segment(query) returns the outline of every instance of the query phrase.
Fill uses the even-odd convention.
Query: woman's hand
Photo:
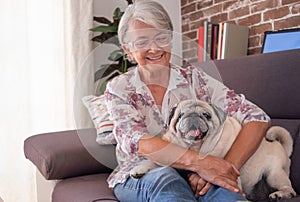
[[[211,184],[202,178],[196,173],[192,173],[188,175],[188,180],[192,190],[194,193],[196,198],[197,198],[201,195],[205,195],[211,186]]]
[[[223,159],[214,156],[208,155],[198,161],[197,165],[193,164],[196,169],[192,171],[196,172],[204,180],[212,184],[223,187],[231,191],[239,193],[244,194],[242,190],[239,188],[237,180],[240,174],[238,170],[236,169],[234,165]],[[200,182],[199,187],[201,187],[201,184],[205,182]],[[203,191],[208,190],[206,187]]]
[[[204,156],[200,157],[198,152],[184,148],[161,139],[162,138],[155,137],[148,135],[144,135],[139,141],[138,154],[145,157],[150,160],[160,165],[169,166],[180,169],[188,169],[198,174],[202,178],[206,181],[234,192],[241,193],[242,192],[237,183],[237,179],[240,174],[233,164],[221,158],[209,155]]]

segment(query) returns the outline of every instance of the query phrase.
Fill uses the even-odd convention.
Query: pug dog
[[[170,114],[169,126],[169,130],[162,138],[177,145],[197,151],[202,155],[214,155],[223,159],[235,140],[241,128],[240,123],[235,119],[226,115],[225,112],[216,106],[200,100],[187,100],[181,102],[174,108]],[[261,200],[269,197],[272,200],[277,200],[285,198],[291,198],[297,195],[292,186],[289,178],[290,160],[290,156],[292,152],[293,142],[291,135],[286,129],[278,126],[274,126],[269,129],[257,150],[240,169],[240,185],[249,200]],[[148,160],[147,159],[130,171],[131,177],[139,178],[152,169],[156,168],[158,165]]]

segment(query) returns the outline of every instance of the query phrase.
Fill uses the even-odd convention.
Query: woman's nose
[[[155,50],[161,48],[156,44],[155,40],[151,40],[151,41],[149,45],[149,49],[151,50]]]

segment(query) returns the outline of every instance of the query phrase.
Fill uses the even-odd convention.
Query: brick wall
[[[197,37],[197,28],[204,25],[204,21],[221,22],[229,22],[235,24],[248,26],[250,28],[248,46],[248,55],[260,53],[263,40],[263,32],[269,30],[278,30],[288,28],[293,28],[300,27],[300,0],[181,0],[182,26],[182,30],[184,35],[196,41]],[[188,52],[184,51],[184,55]]]

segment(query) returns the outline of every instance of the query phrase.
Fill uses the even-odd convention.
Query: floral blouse
[[[212,103],[224,110],[228,115],[237,119],[242,125],[251,121],[259,121],[268,122],[270,119],[267,114],[254,104],[245,99],[244,95],[237,95],[234,91],[229,89],[220,82],[206,74],[198,67],[193,66],[183,67],[171,65],[169,81],[168,87],[164,96],[161,109],[157,106],[148,87],[141,81],[138,71],[138,67],[113,79],[107,86],[105,94],[110,118],[114,123],[114,135],[117,141],[116,152],[118,163],[117,167],[108,178],[109,187],[113,188],[116,184],[125,182],[129,175],[130,170],[145,158],[138,155],[138,142],[141,137],[146,134],[155,135],[159,137],[167,131],[167,125],[170,111],[174,104],[187,99],[197,99]]]

